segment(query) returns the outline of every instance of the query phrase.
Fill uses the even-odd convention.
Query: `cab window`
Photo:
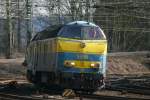
[[[81,27],[77,26],[64,26],[60,31],[58,34],[58,36],[67,38],[80,39],[81,37]]]
[[[85,27],[83,28],[82,29],[82,38],[85,40],[93,40],[106,39],[106,38],[102,30],[98,27]]]
[[[88,26],[84,26],[72,25],[68,26],[70,25],[66,26],[65,26],[59,31],[58,36],[60,37],[71,38],[75,39],[90,40],[95,40],[106,39],[104,34],[102,30],[98,27]]]

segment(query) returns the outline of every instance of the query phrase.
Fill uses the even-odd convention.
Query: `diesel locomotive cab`
[[[78,88],[80,89],[81,87],[86,88],[96,88],[105,84],[103,80],[105,75],[106,65],[106,61],[107,43],[106,38],[102,30],[96,25],[91,23],[85,22],[74,22],[65,26],[59,31],[58,36],[59,37],[60,37],[58,41],[58,48],[57,46],[58,52],[58,70],[60,70],[61,74],[62,82],[63,86],[69,86],[73,87],[77,89]]]
[[[70,38],[70,39],[85,40],[106,40],[106,38],[102,30],[97,26],[89,26],[91,25],[87,26],[83,26],[79,25],[76,23],[78,25],[67,25],[62,28],[58,34],[59,37]]]
[[[35,84],[43,83],[50,84],[57,84],[65,88],[82,89],[90,90],[91,89],[96,89],[104,85],[104,79],[106,72],[106,65],[107,45],[107,41],[103,31],[102,31],[100,27],[92,23],[87,22],[83,21],[75,21],[62,26],[56,25],[57,26],[52,26],[43,31],[36,34],[29,45],[27,49],[26,55],[27,69],[27,76],[28,80]]]

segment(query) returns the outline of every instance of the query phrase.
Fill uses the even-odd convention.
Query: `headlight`
[[[98,63],[91,63],[90,67],[91,66],[93,68],[99,68],[100,66],[100,64]]]
[[[96,65],[92,63],[91,66],[92,67],[94,67]]]
[[[69,63],[73,66],[76,64],[73,62]]]
[[[75,62],[70,62],[66,61],[64,64],[64,65],[69,67],[70,66],[75,66]]]

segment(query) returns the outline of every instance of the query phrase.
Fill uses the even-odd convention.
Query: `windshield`
[[[68,38],[81,39],[81,27],[77,26],[64,26],[60,31],[58,34],[58,36]]]
[[[73,25],[75,26],[64,26],[60,31],[58,35],[58,36],[68,38],[78,39],[87,40],[93,40],[106,39],[106,38],[103,32],[99,27],[94,27],[96,26],[92,27],[94,26],[77,26]]]
[[[81,33],[82,31],[82,38],[86,40],[94,40],[105,39],[105,36],[102,30],[98,27],[83,27]]]

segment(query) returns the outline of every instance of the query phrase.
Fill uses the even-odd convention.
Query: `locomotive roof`
[[[46,28],[46,29],[42,31],[37,33],[32,40],[32,41],[41,40],[49,38],[57,37],[57,35],[59,31],[63,26],[64,25],[53,25]]]
[[[75,22],[71,22],[65,25],[53,25],[48,27],[44,30],[40,32],[39,32],[35,35],[31,41],[43,40],[44,39],[50,38],[57,37],[59,30],[64,26],[80,26],[78,27],[91,26],[96,27],[98,26],[93,23],[84,21],[73,21]]]
[[[84,21],[73,21],[75,22],[71,22],[65,25],[72,25],[85,26],[92,26],[96,27],[98,26],[93,23]]]

